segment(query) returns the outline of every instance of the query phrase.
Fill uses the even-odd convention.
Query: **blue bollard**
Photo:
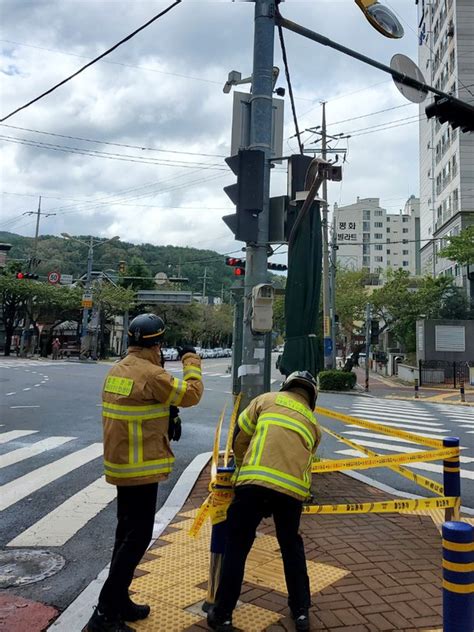
[[[474,628],[474,528],[468,523],[454,522],[446,522],[442,525],[443,547],[443,628],[444,632],[472,632]]]
[[[215,598],[221,575],[223,558],[227,539],[227,520],[212,525],[210,548],[210,563],[207,595],[202,607],[203,612],[208,612],[210,608],[215,602]],[[232,488],[232,476],[235,470],[234,466],[228,467],[218,467],[216,481],[213,487],[216,492],[223,491],[230,491]]]
[[[459,455],[443,460],[443,476],[444,492],[445,496],[456,497],[461,497],[460,466]],[[445,511],[445,520],[459,520],[459,507],[452,508],[447,508]],[[452,448],[456,447],[459,449],[459,437],[447,437],[443,439],[443,447],[448,448]]]

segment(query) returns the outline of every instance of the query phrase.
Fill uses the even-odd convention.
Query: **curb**
[[[188,497],[194,485],[211,456],[211,451],[196,456],[182,473],[160,510],[156,513],[152,539],[149,546],[152,546],[157,539],[181,509]],[[98,596],[108,574],[109,564],[99,574],[78,596],[63,612],[48,629],[57,632],[68,632],[82,630],[87,623],[92,613],[93,608],[97,602]]]

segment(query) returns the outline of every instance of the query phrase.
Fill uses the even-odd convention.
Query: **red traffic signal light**
[[[36,280],[39,278],[37,274],[29,272],[21,272],[21,271],[16,273],[16,278],[21,280],[24,279],[29,279]]]
[[[18,279],[22,279],[24,278],[24,274],[21,272],[17,272],[16,277]]]
[[[238,258],[230,257],[226,257],[225,264],[234,267],[234,276],[245,276],[245,260]]]
[[[237,267],[234,270],[234,275],[237,276],[245,276],[245,268]]]

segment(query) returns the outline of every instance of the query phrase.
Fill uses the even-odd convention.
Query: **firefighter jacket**
[[[237,468],[235,482],[237,486],[249,484],[263,486],[286,494],[303,501],[309,496],[311,483],[311,469],[314,452],[321,439],[321,432],[303,391],[292,390],[283,392],[266,393],[254,399],[238,418],[239,431],[234,440],[234,451]]]
[[[107,482],[121,486],[139,485],[151,483],[167,478],[172,469],[174,458],[168,437],[168,428],[170,405],[188,407],[197,404],[202,396],[203,386],[201,379],[201,361],[198,355],[189,352],[183,356],[183,380],[173,376],[162,367],[158,356],[153,348],[130,347],[127,356],[116,364],[108,373],[103,387],[102,402],[105,474]]]

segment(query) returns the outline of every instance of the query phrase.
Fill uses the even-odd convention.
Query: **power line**
[[[3,127],[40,134],[86,142],[134,149],[138,149],[142,151],[152,151],[175,154],[217,158],[225,158],[225,155],[200,153],[201,152],[193,152],[178,150],[154,148],[138,145],[120,143],[96,139],[92,139],[38,130],[5,124],[1,124]]]
[[[382,113],[402,108],[415,105],[416,104],[410,103],[406,103],[401,105],[395,106],[358,116],[346,119],[332,123],[328,123],[327,126],[332,126],[337,125],[348,122],[376,115]]]
[[[301,134],[299,129],[295,106],[292,86],[289,69],[282,27],[278,24],[278,30],[281,48],[282,52],[282,56],[285,68],[285,73],[289,92],[290,100],[292,111],[296,135],[298,142],[300,154],[304,153],[303,145],[301,139]]]
[[[17,108],[4,117],[0,119],[0,122],[3,122],[15,114],[33,104],[54,91],[58,88],[71,80],[88,68],[115,50],[124,43],[128,41],[155,21],[163,16],[176,6],[181,3],[181,0],[175,0],[175,2],[164,10],[155,16],[100,55],[86,64],[77,71],[43,93],[21,106]]]

